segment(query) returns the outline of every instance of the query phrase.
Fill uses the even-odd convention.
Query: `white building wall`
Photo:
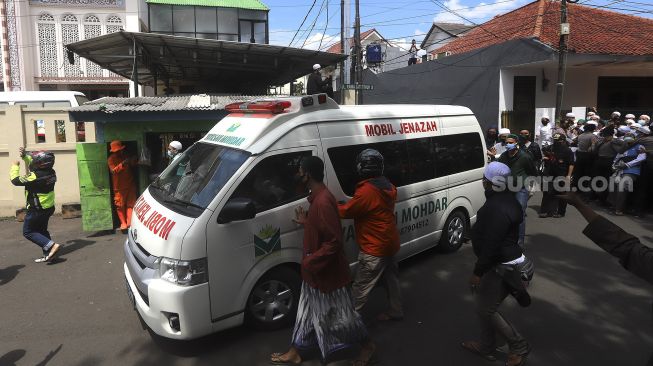
[[[609,67],[605,68],[597,67],[571,67],[567,69],[562,106],[562,110],[570,110],[574,107],[597,107],[598,85],[598,79],[605,76],[620,77],[651,76],[651,69],[645,69]],[[500,72],[499,113],[498,118],[499,122],[501,111],[513,109],[514,76],[536,76],[536,108],[554,108],[556,99],[557,66],[557,62],[550,62],[537,66],[533,65],[503,69]],[[548,86],[545,91],[542,86],[543,76],[548,80]]]

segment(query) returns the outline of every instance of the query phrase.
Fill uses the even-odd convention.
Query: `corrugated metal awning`
[[[319,63],[323,66],[335,65],[348,56],[304,49],[253,43],[244,43],[184,37],[151,33],[129,32],[122,31],[66,45],[67,49],[91,61],[128,79],[134,80],[138,74],[138,84],[153,85],[155,80],[166,81],[181,80],[199,85],[212,86],[206,89],[215,92],[244,93],[249,94],[253,91],[286,84],[300,77],[311,73],[313,64]],[[138,51],[136,57],[133,51],[134,45]]]
[[[150,4],[182,5],[196,6],[219,7],[235,8],[253,10],[269,10],[269,8],[259,0],[147,0],[146,2]]]

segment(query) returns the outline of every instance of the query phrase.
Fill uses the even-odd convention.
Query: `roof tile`
[[[637,55],[653,55],[653,20],[577,4],[568,3],[568,21],[570,25],[571,33],[569,37],[568,48],[570,52],[590,54]],[[538,0],[513,11],[496,17],[432,52],[443,53],[460,54],[515,39],[534,37],[556,50],[559,40],[560,2],[556,0]]]

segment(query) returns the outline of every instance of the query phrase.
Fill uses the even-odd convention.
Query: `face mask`
[[[504,146],[506,146],[507,151],[511,151],[517,148],[517,144],[515,143],[508,143]]]
[[[169,150],[167,151],[167,155],[169,158],[173,158],[176,154]]]
[[[628,143],[632,143],[634,142],[634,138],[632,137],[625,137],[624,140],[624,142]]]

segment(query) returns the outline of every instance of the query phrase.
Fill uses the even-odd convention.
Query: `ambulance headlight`
[[[158,273],[161,279],[183,286],[191,286],[200,284],[208,281],[208,265],[207,258],[203,258],[189,261],[179,260],[162,257],[158,261]]]

